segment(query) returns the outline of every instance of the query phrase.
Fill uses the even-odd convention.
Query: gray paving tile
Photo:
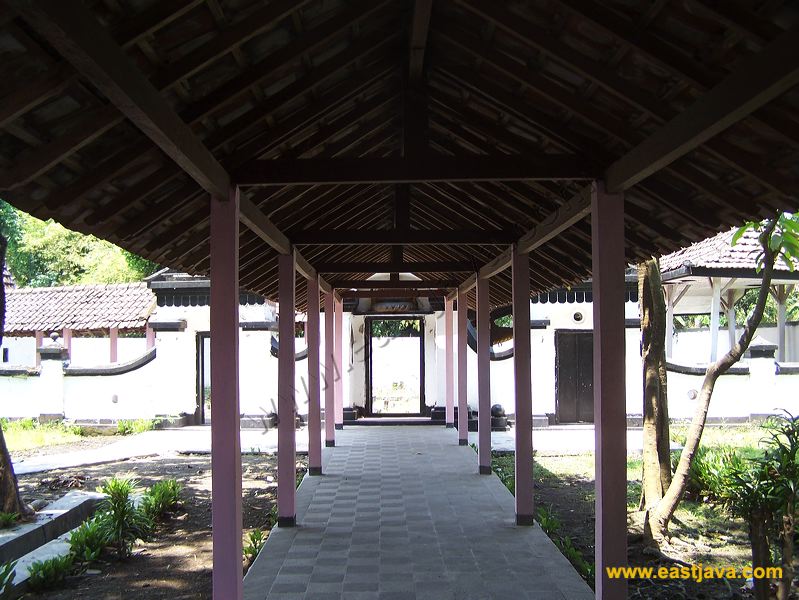
[[[475,455],[471,449],[458,446],[455,431],[429,427],[363,427],[337,431],[337,447],[324,449],[324,476],[304,479],[297,493],[298,527],[274,531],[245,579],[246,600],[492,600],[587,600],[594,595],[539,527],[515,527],[512,496],[495,476],[478,476]]]

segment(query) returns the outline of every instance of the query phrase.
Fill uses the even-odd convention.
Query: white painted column
[[[673,354],[674,322],[674,297],[676,290],[673,286],[668,285],[664,287],[666,302],[666,328],[665,332],[666,354],[666,358],[671,358]]]
[[[721,303],[721,281],[717,278],[711,278],[712,296],[711,300],[710,317],[710,362],[716,362],[718,354],[718,338],[720,321]]]
[[[735,294],[734,290],[728,290],[726,297],[727,312],[729,344],[729,348],[731,348],[735,345],[737,332],[736,327],[736,316],[734,302],[735,304]]]

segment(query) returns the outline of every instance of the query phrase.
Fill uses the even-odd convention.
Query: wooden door
[[[559,423],[593,422],[593,335],[591,331],[570,331],[558,330],[555,335],[556,351],[556,415]]]

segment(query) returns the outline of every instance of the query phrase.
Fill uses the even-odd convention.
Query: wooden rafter
[[[9,0],[9,4],[44,38],[64,56],[79,72],[96,86],[115,106],[201,186],[210,193],[226,199],[231,182],[227,172],[189,128],[176,114],[139,70],[134,67],[122,50],[82,3],[65,3],[58,0],[44,0],[33,2],[26,0]]]
[[[319,262],[315,263],[316,268],[319,273],[334,274],[361,273],[423,273],[470,272],[474,270],[474,264],[468,261],[451,261],[429,262],[414,261],[402,262],[348,262],[334,261],[332,262]]]
[[[761,52],[736,69],[731,75],[664,126],[651,135],[608,168],[605,178],[609,191],[620,191],[628,189],[640,181],[675,161],[717,134],[799,83],[799,28],[795,28],[784,33]]]

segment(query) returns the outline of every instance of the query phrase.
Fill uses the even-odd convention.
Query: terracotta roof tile
[[[64,328],[70,328],[76,331],[89,331],[106,330],[115,326],[122,330],[139,329],[143,328],[156,303],[154,293],[143,283],[82,285],[42,288],[21,288],[9,290],[7,297],[7,310],[5,330],[7,334],[30,334],[36,331],[59,331]]]
[[[760,248],[757,233],[750,230],[745,233],[733,247],[731,243],[733,235],[737,229],[732,229],[662,257],[660,261],[661,271],[666,272],[685,266],[702,267],[720,269],[756,269]],[[779,259],[775,265],[775,270],[786,272],[790,269]]]

